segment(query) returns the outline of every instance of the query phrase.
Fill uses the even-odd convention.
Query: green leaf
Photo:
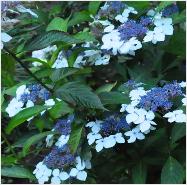
[[[54,132],[52,131],[48,131],[46,132],[40,133],[33,136],[28,139],[24,144],[23,150],[22,150],[24,157],[28,152],[28,151],[31,146],[32,145],[40,141],[45,137],[50,134],[54,134]]]
[[[130,103],[130,100],[128,96],[122,93],[118,92],[103,92],[99,94],[99,96],[103,105],[110,104],[119,104],[128,103],[126,104]]]
[[[98,94],[102,92],[109,92],[114,88],[117,83],[118,82],[114,82],[116,83],[106,84],[98,88],[95,92]]]
[[[184,180],[184,176],[185,176],[184,170],[182,166],[177,160],[170,156],[164,165],[162,169],[161,176],[161,183],[164,184],[182,184]]]
[[[9,167],[2,167],[1,170],[1,175],[7,177],[21,178],[32,179],[30,180],[35,180],[35,178],[33,174],[27,169],[23,167],[19,166],[13,166]]]
[[[181,124],[183,123],[179,124],[175,124],[172,129],[171,136],[171,143],[173,144],[180,139],[186,135],[186,124]]]
[[[80,142],[81,137],[82,133],[83,126],[82,125],[74,124],[72,126],[72,131],[70,135],[70,140],[69,138],[68,144],[72,153],[75,153]]]
[[[185,42],[186,34],[183,30],[179,29],[181,30],[175,32],[175,33],[171,38],[168,44],[169,45],[167,45],[163,48],[168,52],[182,57],[185,58],[186,54],[186,44]],[[176,47],[176,46],[180,46],[181,47]]]
[[[46,29],[46,31],[49,31],[54,30],[67,32],[68,19],[64,20],[64,19],[59,17],[55,17],[48,25]]]
[[[173,24],[175,24],[182,23],[186,21],[186,10],[184,10],[179,14],[177,13],[172,16]]]
[[[140,161],[137,165],[132,168],[132,180],[134,184],[145,184],[146,182],[147,172],[147,168],[145,164],[144,165],[142,161]]]
[[[41,69],[35,72],[34,75],[38,77],[39,78],[49,77],[52,73],[53,69],[49,68],[45,68]]]
[[[89,9],[90,14],[95,15],[97,12],[101,3],[100,1],[90,1],[88,7],[88,11]]]
[[[33,117],[31,116],[35,116],[47,108],[47,107],[36,105],[36,106],[28,108],[25,109],[21,111],[16,115],[12,118],[8,124],[8,125],[5,130],[7,134],[10,134],[13,129],[21,124],[27,120],[27,119]]]
[[[142,11],[146,9],[149,8],[150,2],[148,1],[140,1],[142,2],[138,1],[136,2],[134,1],[126,1],[128,2],[124,2],[129,6],[132,6],[134,8],[138,11],[138,14],[141,10]]]
[[[76,39],[82,40],[86,42],[96,41],[95,37],[89,32],[85,32],[87,31],[83,32],[80,32],[75,35],[74,36],[75,40]]]
[[[17,162],[17,158],[11,155],[7,155],[5,156],[1,156],[1,165],[10,165],[18,163]]]
[[[68,28],[69,27],[79,24],[83,22],[87,22],[92,20],[88,11],[84,10],[80,12],[75,12],[73,15],[72,20],[71,18],[68,24]]]
[[[105,109],[102,104],[98,96],[97,95],[93,93],[89,87],[78,82],[70,82],[68,83],[67,83],[58,89],[57,88],[56,93],[57,97],[61,98],[65,101],[71,104],[76,105],[82,106],[90,108],[103,109],[103,110]]]
[[[175,2],[171,1],[162,1],[164,2],[159,2],[161,3],[157,6],[156,11],[156,12],[160,12],[161,11],[168,6],[173,4]]]
[[[33,41],[29,41],[25,48],[25,50],[29,51],[38,50],[42,49],[50,45],[60,41],[65,43],[68,44],[72,44],[81,43],[85,41],[76,39],[72,36],[64,32],[56,31],[50,31],[45,33],[44,33],[35,38]]]
[[[78,69],[72,68],[63,68],[59,69],[55,69],[52,73],[50,77],[53,82],[56,82],[63,79],[64,78],[70,76],[78,71]]]
[[[59,101],[61,102],[56,103],[49,111],[50,116],[55,119],[60,118],[60,117],[69,113],[72,113],[73,111],[73,109],[69,107],[69,105],[63,101]]]
[[[2,62],[1,63],[2,69],[1,67],[2,77],[2,85],[5,87],[10,87],[14,85],[15,83],[14,77],[16,76],[14,76],[15,72],[15,61],[10,55],[6,54],[2,54],[1,57],[2,61],[1,59]]]

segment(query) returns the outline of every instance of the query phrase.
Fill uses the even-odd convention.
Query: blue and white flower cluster
[[[142,15],[141,17],[134,19],[134,15],[138,15],[138,11],[122,2],[118,1],[112,2],[106,2],[100,9],[98,13],[94,18],[91,14],[92,19],[93,17],[93,22],[90,23],[90,29],[94,28],[95,32],[99,32],[98,41],[100,42],[88,42],[81,45],[86,50],[78,55],[74,63],[73,67],[77,68],[81,68],[88,65],[108,65],[112,55],[123,54],[135,55],[135,51],[141,49],[144,43],[151,42],[155,44],[158,42],[164,41],[167,35],[173,35],[174,28],[172,22],[172,18],[170,18],[174,13],[178,12],[178,7],[174,4],[166,7],[162,12],[158,12],[154,9],[149,10],[146,15]],[[47,57],[53,52],[57,50],[56,45],[49,47],[36,51],[32,52],[32,57],[37,58],[45,62],[47,61]],[[58,54],[57,58],[51,68],[62,68],[69,67],[68,60],[66,55],[66,51],[62,51]],[[76,47],[80,47],[74,44],[70,50],[73,52]],[[38,66],[42,64],[38,62],[34,62],[33,65]]]
[[[70,115],[67,119],[62,119],[58,120],[55,126],[52,130],[60,134],[61,135],[58,139],[51,151],[47,156],[45,156],[44,160],[40,162],[36,165],[36,169],[33,172],[38,180],[38,182],[42,184],[49,181],[50,180],[52,184],[56,184],[65,183],[63,182],[69,180],[77,179],[81,181],[85,181],[87,177],[87,173],[84,169],[91,169],[91,153],[86,157],[88,158],[81,158],[77,153],[73,154],[72,154],[68,145],[68,141],[70,136],[71,130],[71,124],[74,120],[74,116]],[[54,139],[54,135],[52,134],[47,136],[46,140],[47,144],[47,146],[52,146]]]
[[[125,5],[121,2],[107,2],[102,9],[106,12],[110,12],[111,6],[116,8],[117,6],[119,9],[123,8],[123,11],[119,10],[120,13],[111,18],[111,17],[103,23],[103,19],[102,21],[98,20],[103,18],[102,12],[97,18],[96,22],[100,22],[104,27],[102,39],[103,45],[102,43],[101,49],[108,50],[112,51],[113,55],[117,55],[117,53],[135,55],[135,51],[141,48],[143,43],[147,42],[151,42],[155,44],[159,41],[164,41],[166,35],[173,35],[173,30],[172,19],[167,17],[162,16],[162,13],[158,13],[153,10],[148,11],[147,15],[142,17],[138,20],[131,19],[131,15],[139,13],[132,7]],[[167,10],[163,11],[167,13]],[[117,23],[120,22],[120,25]]]
[[[13,117],[14,116],[26,108],[33,107],[35,104],[44,103],[45,106],[49,106],[48,110],[49,109],[54,105],[55,105],[55,100],[51,98],[51,95],[49,91],[44,88],[39,84],[33,84],[29,85],[22,85],[17,88],[16,93],[16,97],[13,98],[9,103],[6,109],[6,111],[9,115],[9,117]],[[32,119],[34,117],[30,118],[29,117],[28,121]],[[41,115],[44,114],[45,110],[42,113],[41,111]],[[60,101],[60,99],[57,99],[57,101]]]
[[[95,143],[95,148],[97,152],[98,152],[105,148],[110,148],[114,146],[118,143],[125,143],[126,139],[128,143],[132,143],[138,140],[143,140],[146,134],[150,133],[151,130],[155,130],[157,125],[154,120],[156,116],[155,114],[156,112],[161,113],[164,118],[168,118],[168,122],[185,123],[186,121],[186,115],[182,109],[182,108],[169,112],[174,107],[173,102],[174,98],[178,97],[181,98],[181,106],[186,106],[186,97],[184,93],[184,88],[186,87],[186,83],[184,82],[179,83],[175,82],[167,84],[162,87],[156,87],[149,90],[145,90],[144,87],[140,86],[142,83],[137,84],[132,81],[130,81],[124,84],[126,87],[133,88],[129,93],[129,97],[131,101],[130,104],[122,104],[120,111],[123,115],[116,115],[108,117],[103,121],[99,120],[89,122],[86,126],[90,128],[91,132],[88,133],[87,137],[89,146]]]

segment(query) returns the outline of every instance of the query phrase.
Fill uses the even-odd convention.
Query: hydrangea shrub
[[[139,2],[127,1],[53,2],[34,2],[2,2],[2,31],[1,35],[2,81],[2,177],[4,183],[49,183],[53,184],[70,183],[119,183],[123,184],[144,183],[185,183],[185,159],[186,109],[187,99],[186,95],[185,62],[185,2],[155,2],[145,1]]]

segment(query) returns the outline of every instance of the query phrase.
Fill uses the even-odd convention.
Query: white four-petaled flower
[[[166,113],[163,117],[168,118],[168,122],[173,123],[171,122],[181,123],[186,122],[186,116],[183,112],[183,110],[174,110],[176,111]]]
[[[143,140],[145,138],[144,134],[141,133],[139,128],[137,127],[135,128],[130,131],[125,132],[125,134],[123,135],[131,137],[127,140],[128,143],[132,143],[136,141],[136,139],[141,140]]]

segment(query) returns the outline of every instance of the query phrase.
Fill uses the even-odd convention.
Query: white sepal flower
[[[90,133],[87,135],[88,143],[90,145],[92,144],[96,141],[95,140],[103,138],[102,137],[100,134],[96,133]]]
[[[101,49],[105,49],[108,50],[112,49],[113,54],[116,55],[118,50],[123,43],[120,39],[119,32],[117,30],[113,30],[113,31],[104,35],[103,35],[102,39],[103,45],[102,44]]]
[[[125,139],[123,138],[122,133],[116,133],[115,135],[111,135],[107,137],[103,138],[100,139],[96,141],[96,151],[98,152],[102,150],[104,148],[110,148],[116,145],[116,143],[125,143]]]
[[[154,22],[154,24],[155,24],[157,28],[161,29],[165,35],[173,35],[173,32],[174,28],[173,30],[172,19],[170,18],[164,18],[160,19],[156,19]]]
[[[139,128],[137,127],[135,128],[130,131],[125,132],[125,134],[123,135],[131,137],[127,140],[128,143],[132,143],[136,141],[136,139],[141,140],[143,140],[145,138],[144,134],[141,133]]]
[[[120,50],[118,50],[120,54],[126,54],[135,55],[135,52],[133,51],[140,49],[142,46],[141,42],[139,41],[134,37],[132,37],[132,38],[128,40],[129,41],[123,43],[119,49]]]
[[[120,22],[123,23],[127,22],[128,18],[130,13],[137,14],[138,13],[133,7],[129,7],[125,9],[124,10],[123,12],[120,16],[120,14],[115,17],[115,21],[116,20]]]
[[[164,41],[165,39],[165,34],[162,29],[163,28],[156,27],[155,26],[154,31],[149,31],[147,32],[145,38],[144,36],[143,42],[150,42],[150,41],[154,44],[155,44],[159,41]]]
[[[39,184],[43,184],[48,181],[50,176],[51,176],[52,172],[52,170],[48,168],[45,164],[42,163],[44,162],[40,162],[36,165],[36,169],[33,171],[33,175],[34,173],[36,177],[39,183]]]
[[[14,98],[9,102],[8,106],[5,110],[9,115],[9,117],[13,117],[14,116],[18,113],[24,109],[22,108],[24,104],[23,102],[19,101],[15,98]]]
[[[134,89],[130,91],[129,96],[131,99],[132,100],[139,100],[142,98],[140,97],[146,95],[146,92],[143,87],[139,87],[136,89]]]
[[[85,171],[84,170],[86,166],[85,167],[85,163],[84,160],[80,160],[82,159],[78,156],[76,159],[77,165],[76,163],[76,168],[72,168],[69,175],[73,177],[76,177],[78,180],[85,181],[87,177],[87,172]]]
[[[186,116],[183,112],[183,110],[174,110],[176,111],[166,113],[163,117],[168,118],[168,122],[173,123],[171,122],[181,123],[186,122]]]
[[[56,184],[60,184],[61,183],[60,174],[60,170],[58,169],[54,169],[52,173],[53,175],[53,177],[51,179],[51,183]]]

